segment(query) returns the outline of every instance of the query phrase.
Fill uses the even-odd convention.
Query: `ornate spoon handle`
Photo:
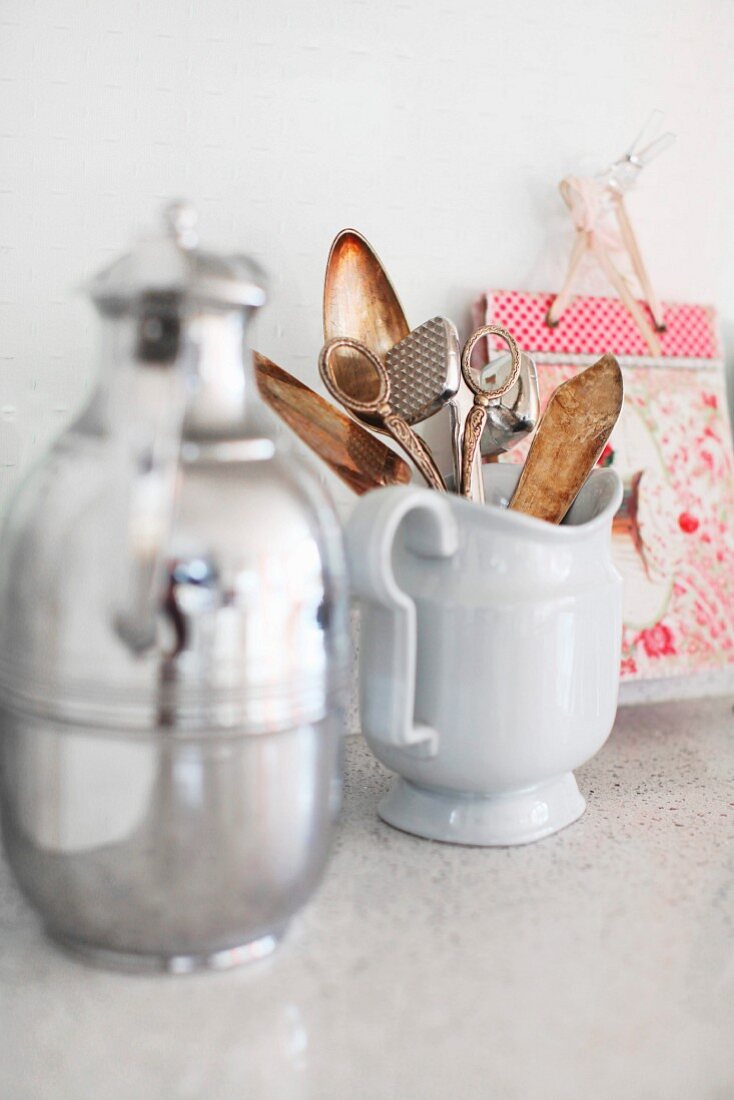
[[[408,455],[424,478],[429,487],[439,491],[446,492],[447,486],[427,446],[412,430],[408,424],[397,414],[386,409],[379,410],[385,426],[395,440]]]
[[[471,499],[472,473],[475,454],[487,419],[487,412],[486,403],[475,395],[475,401],[466,418],[463,435],[461,476],[460,493],[466,498]]]

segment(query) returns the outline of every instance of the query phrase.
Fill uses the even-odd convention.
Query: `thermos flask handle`
[[[357,596],[362,604],[360,643],[361,710],[362,731],[366,737],[387,746],[414,747],[427,755],[434,755],[438,744],[438,732],[421,723],[415,712],[415,687],[417,644],[416,609],[413,600],[399,587],[392,566],[393,544],[399,528],[405,523],[406,547],[420,557],[445,558],[452,557],[458,547],[458,529],[449,504],[440,494],[425,489],[394,487],[371,493],[359,501],[345,531],[353,596]]]
[[[143,653],[155,644],[157,612],[163,585],[164,558],[168,545],[174,512],[182,426],[185,411],[190,350],[182,336],[177,304],[167,303],[165,295],[150,294],[140,303],[136,357],[137,367],[131,380],[129,397],[135,412],[134,426],[125,439],[122,458],[122,472],[126,481],[127,503],[124,555],[124,570],[115,622],[117,633],[134,653]]]

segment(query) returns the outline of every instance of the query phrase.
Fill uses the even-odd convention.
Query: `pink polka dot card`
[[[614,559],[624,579],[624,625],[621,675],[623,680],[651,679],[713,671],[734,664],[734,457],[725,386],[722,353],[714,309],[700,305],[663,303],[666,331],[660,335],[663,357],[653,358],[626,307],[616,298],[577,297],[563,313],[555,329],[544,322],[554,295],[499,291],[485,293],[474,306],[474,321],[505,326],[537,361],[542,406],[558,385],[609,351],[618,357],[625,380],[625,402],[622,415],[599,464],[614,465],[625,483],[624,500],[613,524]],[[523,461],[530,441],[505,456],[507,461]]]

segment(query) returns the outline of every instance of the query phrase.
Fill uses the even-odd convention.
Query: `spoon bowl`
[[[377,255],[363,236],[354,229],[343,229],[332,242],[326,268],[323,303],[323,324],[325,342],[337,337],[349,337],[359,341],[383,361],[390,350],[411,332],[397,296]],[[374,373],[363,356],[349,348],[338,348],[333,357],[334,377],[340,389],[358,401],[373,402],[376,396],[376,382]],[[372,427],[383,430],[379,417],[375,413],[361,412],[353,414]]]

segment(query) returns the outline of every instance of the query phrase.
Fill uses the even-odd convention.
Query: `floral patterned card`
[[[618,356],[625,380],[625,403],[621,418],[599,463],[616,467],[623,479],[626,494],[613,526],[613,555],[624,580],[624,625],[621,675],[623,680],[653,679],[716,670],[734,664],[734,459],[721,352],[714,311],[704,306],[663,304],[667,330],[662,336],[663,358],[651,358],[627,310],[617,299],[579,298],[569,307],[554,330],[543,323],[553,296],[498,291],[484,295],[475,305],[475,322],[506,326],[536,359],[543,405],[556,386],[609,351]],[[523,461],[529,442],[506,457],[510,461]]]

